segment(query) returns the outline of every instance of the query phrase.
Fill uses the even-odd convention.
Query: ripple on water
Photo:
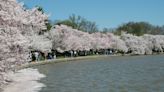
[[[164,55],[157,55],[155,56],[136,56],[128,57],[130,56],[120,57],[109,57],[96,59],[86,60],[82,60],[69,62],[54,64],[45,65],[37,67],[41,73],[45,74],[47,77],[42,79],[41,82],[47,85],[46,86],[46,87],[41,90],[40,92],[164,92]]]

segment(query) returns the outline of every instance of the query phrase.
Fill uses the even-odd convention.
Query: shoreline
[[[3,92],[10,92],[10,90],[12,86],[11,85],[15,86],[13,85],[15,82],[16,81],[12,79],[11,75],[13,76],[15,74],[20,73],[18,72],[25,69],[29,69],[29,68],[31,69],[32,67],[42,65],[55,63],[66,62],[77,60],[78,60],[93,59],[107,57],[111,57],[122,56],[121,54],[117,55],[119,54],[115,55],[101,55],[87,56],[74,57],[70,58],[72,57],[64,58],[60,58],[49,60],[35,62],[31,62],[31,63],[24,64],[20,66],[15,67],[15,72],[9,72],[7,76],[9,80],[9,82],[4,85],[3,84],[0,88],[0,92],[2,91]],[[38,70],[38,74],[40,74],[39,72]],[[40,80],[35,80],[38,81]],[[18,92],[20,91],[15,91]],[[26,77],[25,75],[24,77]]]
[[[157,53],[152,53],[154,54],[144,55],[138,55],[124,54],[125,55],[121,54],[107,55],[100,55],[86,56],[72,57],[64,58],[60,58],[49,60],[40,61],[34,62],[29,63],[21,65],[21,66],[16,67],[16,70],[18,70],[26,68],[30,68],[36,66],[42,65],[55,63],[66,62],[77,60],[80,60],[93,59],[107,57],[116,57],[123,56],[121,57],[128,56],[144,56],[159,55],[164,55],[164,53],[159,53],[161,54]]]
[[[93,59],[99,58],[110,57],[117,57],[132,56],[144,56],[159,55],[164,55],[164,53],[160,53],[162,54],[158,54],[144,55],[132,55],[128,54],[122,55],[123,54],[109,55],[102,55],[86,56],[77,57],[67,58],[61,58],[50,60],[41,61],[28,63],[18,67],[16,67],[16,72],[12,74],[13,73],[9,73],[9,76],[12,80],[12,77],[10,75],[16,74],[20,72],[19,71],[25,70],[28,69],[34,69],[31,67],[42,65],[57,63],[63,62],[67,62],[76,60],[80,60]],[[15,89],[20,90],[16,88],[14,88],[17,81],[15,80],[13,81],[12,81],[8,83],[6,84],[8,85],[3,85],[2,88],[2,92],[10,92],[11,89]],[[21,82],[21,83],[29,81],[33,81],[33,82],[35,81],[36,86],[35,87],[41,88],[37,90],[40,90],[43,86],[44,88],[44,84],[42,84],[39,86],[37,86],[37,84],[39,85],[39,82],[38,82],[41,78],[37,79],[31,80],[27,80]],[[40,71],[37,71],[37,72],[35,71],[38,75],[39,78],[39,74],[40,75],[43,75],[38,72]],[[29,76],[30,78],[30,76],[25,74],[24,77]],[[21,91],[13,91],[16,92],[23,92]],[[31,91],[34,92],[38,92],[36,91]],[[38,88],[33,88],[36,89]],[[25,71],[24,73],[26,73]],[[19,83],[18,85],[20,85]],[[22,87],[24,87],[23,85]],[[7,88],[9,89],[6,89]]]
[[[93,59],[107,57],[111,57],[126,56],[131,56],[129,55],[123,55],[120,54],[116,55],[101,55],[87,56],[73,57],[63,58],[59,58],[50,60],[40,61],[28,63],[18,67],[16,67],[16,70],[25,69],[23,68],[28,68],[40,65],[50,64],[54,63],[67,62],[76,60],[80,60]]]

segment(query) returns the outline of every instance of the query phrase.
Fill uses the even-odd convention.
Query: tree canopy
[[[126,23],[122,25],[117,28],[115,33],[119,35],[120,35],[122,31],[128,33],[133,34],[139,36],[146,34],[154,34],[155,35],[160,34],[164,34],[164,28],[159,26],[155,26],[147,22],[130,22]]]

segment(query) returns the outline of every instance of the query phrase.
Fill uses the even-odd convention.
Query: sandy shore
[[[44,84],[38,82],[39,79],[40,81],[40,79],[45,77],[44,75],[39,73],[37,69],[27,68],[28,69],[23,69],[18,71],[15,73],[9,73],[8,77],[13,81],[3,89],[3,92],[36,92],[40,91],[42,87],[46,87],[45,86]]]

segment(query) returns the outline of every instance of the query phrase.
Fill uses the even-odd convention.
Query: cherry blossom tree
[[[50,38],[49,38],[47,34],[43,34],[45,35],[34,35],[30,37],[32,38],[31,41],[32,39],[30,46],[30,47],[32,50],[36,50],[47,53],[47,52],[51,52],[52,46],[52,42]]]
[[[111,43],[110,48],[118,50],[118,51],[126,53],[128,50],[128,49],[124,41],[122,39],[121,40],[119,36],[115,36],[115,35],[111,33],[107,33],[108,39],[110,39],[110,45]]]
[[[143,37],[143,39],[147,42],[149,49],[150,49],[156,52],[163,52],[164,48],[164,36],[162,35],[153,35],[145,34]]]
[[[148,48],[148,43],[146,43],[146,42],[142,37],[131,35],[133,34],[124,34],[121,36],[121,40],[122,38],[125,42],[128,48],[128,49],[131,53],[132,54],[139,54],[137,55],[144,54],[150,54],[151,53],[151,49]]]
[[[125,52],[127,52],[127,48],[123,40],[120,39],[120,37],[116,36],[111,33],[104,34],[99,32],[90,34],[89,33],[80,31],[64,25],[56,25],[55,28],[50,31],[51,38],[53,42],[53,49],[57,50],[62,53],[62,52],[71,50],[88,51],[92,49],[93,50],[108,49],[112,48]]]
[[[28,10],[23,7],[23,4],[19,3],[15,0],[1,0],[0,3],[0,46],[0,70],[0,85],[4,84],[5,80],[7,80],[4,76],[6,72],[10,71],[8,70],[13,70],[15,66],[21,65],[22,64],[27,62],[28,49],[29,48],[31,41],[32,43],[31,36],[46,28],[45,23],[46,18],[47,20],[47,15],[43,14],[36,9],[38,8],[35,8]]]
[[[88,38],[89,39],[89,36],[87,36],[88,34],[84,32],[79,31],[75,29],[70,28],[72,27],[68,27],[64,25],[59,26],[57,25],[56,25],[54,30],[53,28],[50,32],[51,37],[53,44],[53,49],[57,50],[62,53],[62,52],[72,50],[89,50],[91,48],[89,44],[91,44],[87,42],[84,40]],[[85,36],[85,37],[83,40],[82,38]],[[89,41],[91,40],[87,40]]]
[[[110,41],[107,36],[108,35],[103,34],[99,32],[96,33],[91,34],[91,36],[92,36],[94,40],[92,40],[93,42],[92,41],[92,46],[93,48],[91,49],[98,49],[96,50],[102,49],[106,49],[110,48]]]

